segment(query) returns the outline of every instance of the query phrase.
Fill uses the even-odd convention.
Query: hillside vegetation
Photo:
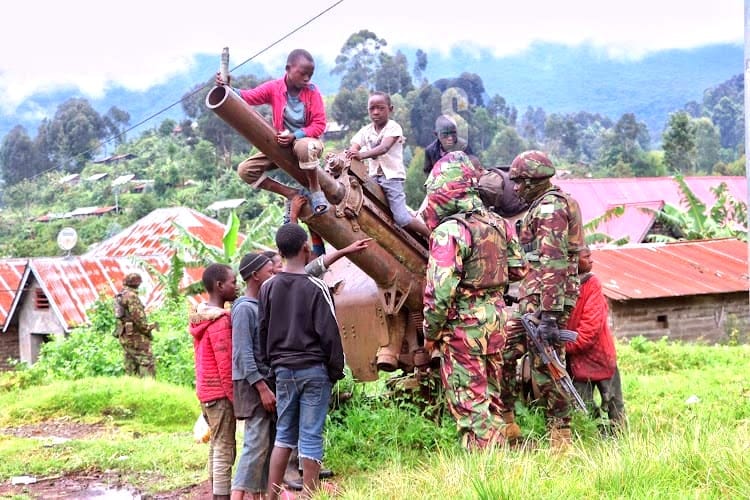
[[[451,114],[482,163],[488,166],[508,164],[516,154],[528,148],[540,148],[551,154],[559,167],[575,176],[614,177],[665,175],[677,172],[684,174],[744,174],[743,76],[739,75],[705,91],[702,102],[691,102],[673,112],[665,132],[651,130],[632,112],[614,118],[583,110],[567,113],[549,113],[540,107],[517,109],[500,94],[489,95],[481,75],[467,72],[429,82],[426,77],[429,63],[425,52],[417,50],[411,62],[401,51],[392,56],[380,50],[387,42],[366,29],[350,35],[332,71],[340,78],[340,89],[325,98],[329,119],[345,126],[340,135],[326,137],[327,150],[342,149],[356,130],[368,120],[366,105],[369,90],[379,89],[391,93],[395,118],[405,129],[408,201],[415,206],[421,201],[423,149],[433,138],[434,119],[441,113]],[[83,98],[70,99],[59,106],[53,118],[42,122],[33,138],[21,125],[8,132],[0,146],[0,173],[4,182],[0,220],[0,255],[8,257],[58,255],[54,240],[61,227],[69,225],[79,230],[80,242],[74,253],[81,253],[92,244],[120,230],[156,207],[182,205],[204,211],[212,202],[229,198],[248,198],[239,211],[244,222],[256,216],[263,206],[280,201],[266,193],[254,192],[237,178],[235,166],[250,153],[253,147],[202,105],[210,82],[200,82],[182,101],[184,121],[167,120],[133,138],[126,137],[131,115],[115,106],[102,116]],[[82,207],[117,205],[118,214],[83,220],[55,218]],[[132,155],[131,159],[107,163],[92,163],[102,152],[102,141],[115,145],[114,155]],[[251,88],[269,77],[256,75],[235,75],[234,86]],[[134,174],[134,181],[114,187],[113,180],[122,174]],[[80,173],[78,184],[60,182],[66,175]],[[52,213],[51,222],[37,223],[34,218]],[[107,173],[107,177],[95,181],[87,179],[93,175]]]

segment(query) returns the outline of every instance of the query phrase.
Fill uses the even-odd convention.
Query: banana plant
[[[609,221],[614,218],[622,216],[625,212],[625,205],[619,205],[607,209],[604,214],[591,220],[583,226],[586,244],[606,243],[620,246],[629,242],[629,237],[625,236],[615,240],[614,238],[604,233],[596,231],[597,227],[601,224]]]
[[[685,208],[675,206],[667,203],[660,211],[643,207],[642,210],[656,215],[656,220],[669,229],[671,235],[650,233],[646,239],[653,242],[670,242],[682,240],[693,240],[727,238],[734,238],[747,241],[748,224],[746,203],[735,199],[729,191],[725,182],[711,190],[717,200],[709,209],[691,190],[681,173],[677,173],[673,177],[679,186],[682,204]]]
[[[162,238],[163,242],[174,250],[169,270],[165,273],[160,273],[147,263],[140,263],[148,269],[151,275],[155,276],[165,288],[168,299],[175,299],[182,295],[194,295],[205,291],[202,282],[191,283],[187,288],[180,288],[179,284],[186,268],[203,268],[213,263],[222,263],[232,266],[236,271],[242,256],[249,252],[259,250],[267,250],[273,247],[275,230],[282,219],[282,210],[277,204],[268,204],[257,217],[248,223],[244,236],[240,231],[241,221],[234,210],[229,214],[222,239],[222,249],[207,244],[179,224],[172,222],[179,234],[176,239]]]

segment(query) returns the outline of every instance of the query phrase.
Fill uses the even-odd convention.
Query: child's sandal
[[[326,213],[329,209],[329,205],[327,199],[322,191],[318,191],[311,193],[310,197],[311,201],[313,216],[321,215]]]

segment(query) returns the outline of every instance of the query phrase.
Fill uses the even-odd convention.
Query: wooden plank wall
[[[657,340],[665,336],[672,340],[703,341],[711,343],[728,341],[727,331],[733,326],[739,328],[740,335],[747,340],[750,321],[750,305],[747,291],[738,293],[706,295],[637,300],[623,302],[609,301],[610,309],[610,325],[615,336],[621,338],[643,336],[650,339]]]
[[[12,368],[12,363],[8,361],[11,360],[18,361],[20,356],[18,329],[17,325],[11,325],[5,333],[0,332],[0,371],[6,371]]]

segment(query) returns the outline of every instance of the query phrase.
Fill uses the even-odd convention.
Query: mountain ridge
[[[674,49],[652,53],[638,60],[615,59],[607,56],[603,50],[590,45],[568,46],[546,43],[535,43],[522,52],[511,56],[496,57],[489,50],[454,48],[450,53],[428,52],[428,65],[423,75],[430,81],[457,76],[465,71],[481,75],[488,97],[499,94],[522,115],[528,106],[543,108],[548,114],[584,111],[605,115],[616,121],[624,113],[633,112],[639,121],[645,122],[653,139],[657,142],[670,113],[682,108],[689,101],[701,102],[704,91],[742,73],[744,57],[742,46],[733,44],[711,45],[693,49]],[[77,89],[67,88],[53,92],[39,93],[25,100],[12,115],[0,115],[0,137],[4,137],[15,125],[23,125],[31,136],[35,135],[43,113],[52,118],[59,104],[72,97],[85,97],[97,111],[103,114],[112,106],[128,111],[133,125],[176,102],[201,82],[208,82],[218,67],[219,55],[198,54],[194,58],[194,64],[184,72],[143,92],[128,90],[116,85],[107,89],[103,97],[96,99],[84,96]],[[331,66],[323,62],[318,64],[314,80],[324,95],[334,94],[338,89],[340,78],[330,74]],[[282,70],[269,71],[259,63],[250,62],[234,73],[278,77]],[[153,128],[165,118],[179,119],[183,115],[181,106],[176,105],[142,127]],[[413,47],[393,47],[403,51],[411,65],[415,59]]]

